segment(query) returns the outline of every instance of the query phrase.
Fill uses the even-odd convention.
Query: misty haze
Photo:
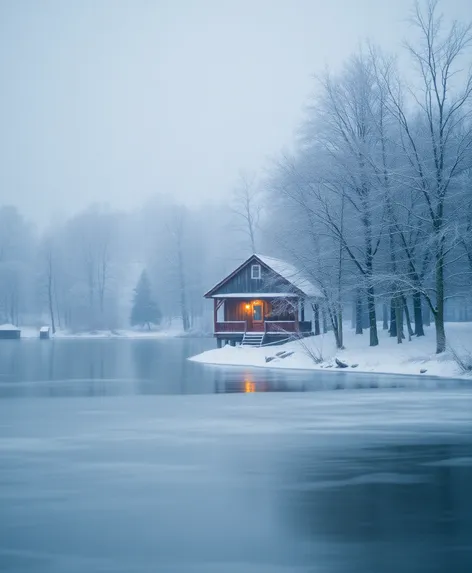
[[[282,573],[323,571],[329,573],[469,573],[472,569],[472,12],[469,0],[332,0],[0,0],[0,547],[0,571],[7,573]]]

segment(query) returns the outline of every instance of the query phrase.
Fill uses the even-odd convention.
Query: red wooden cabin
[[[260,255],[253,255],[206,293],[205,297],[214,300],[214,334],[220,347],[223,341],[232,344],[239,343],[257,345],[264,343],[284,340],[295,334],[308,336],[313,334],[311,321],[305,319],[306,302],[322,298],[321,292],[292,265],[282,260]]]

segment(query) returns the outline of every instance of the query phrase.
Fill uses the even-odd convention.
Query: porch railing
[[[291,333],[298,332],[311,332],[311,321],[289,321],[291,320],[283,321],[273,321],[267,320],[264,324],[266,333],[282,333],[287,332]]]
[[[255,327],[250,330],[255,332],[258,331],[274,334],[292,333],[299,332],[303,333],[307,332],[311,332],[312,326],[311,321],[277,320],[275,321],[267,320],[260,324],[260,329]],[[223,334],[227,333],[240,334],[244,334],[248,329],[247,321],[243,320],[238,321],[220,321],[215,323],[215,334]]]
[[[247,329],[247,321],[225,321],[223,322],[217,322],[215,325],[215,333],[245,333]]]

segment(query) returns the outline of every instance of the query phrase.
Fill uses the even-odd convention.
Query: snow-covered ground
[[[380,326],[378,347],[369,347],[369,334],[366,330],[363,335],[356,335],[352,329],[345,328],[344,342],[345,350],[336,350],[333,333],[278,345],[255,348],[226,346],[220,349],[209,350],[189,359],[208,364],[294,369],[336,369],[336,358],[350,365],[343,371],[353,371],[417,375],[421,373],[429,376],[460,377],[461,373],[449,351],[438,356],[435,352],[435,342],[434,325],[426,329],[426,336],[418,338],[413,337],[411,341],[404,340],[402,344],[397,344],[396,339],[389,336]],[[448,345],[460,355],[472,352],[472,323],[447,323],[446,328]],[[317,365],[312,356],[321,356],[324,360]],[[276,355],[284,351],[291,354],[285,357]]]
[[[0,330],[18,330],[18,327],[10,323],[6,323],[4,324],[0,324]]]

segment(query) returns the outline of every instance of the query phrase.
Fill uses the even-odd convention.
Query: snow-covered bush
[[[449,346],[450,355],[451,353],[452,358],[457,365],[463,373],[472,374],[472,352],[464,349],[463,348],[460,352],[453,348]]]

